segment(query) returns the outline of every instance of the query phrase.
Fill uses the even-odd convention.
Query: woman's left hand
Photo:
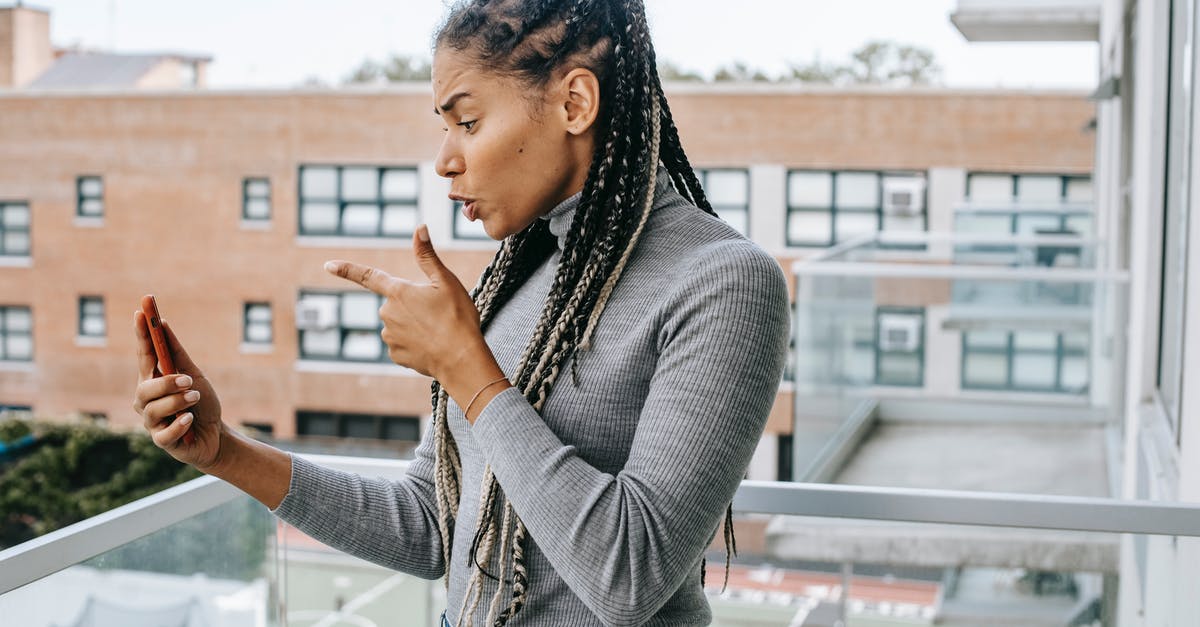
[[[450,368],[460,364],[486,345],[481,332],[479,314],[469,294],[457,277],[442,263],[430,242],[427,227],[421,224],[414,235],[413,244],[416,261],[430,282],[419,283],[395,277],[380,269],[341,260],[328,261],[324,268],[331,273],[359,284],[387,299],[378,311],[384,326],[381,335],[392,361],[421,373],[441,380]]]

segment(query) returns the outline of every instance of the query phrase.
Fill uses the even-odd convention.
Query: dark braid
[[[600,112],[595,125],[595,147],[588,173],[541,316],[510,381],[540,413],[566,361],[570,360],[574,371],[580,351],[588,351],[597,322],[643,230],[653,202],[655,187],[669,183],[656,175],[661,163],[675,188],[703,211],[713,213],[682,147],[658,74],[642,0],[467,0],[454,7],[435,38],[436,46],[466,53],[483,71],[520,80],[534,97],[563,70],[581,66],[594,72],[600,84]],[[488,467],[485,471],[474,535],[466,562],[472,571],[458,619],[470,623],[482,595],[482,575],[500,581],[489,608],[487,623],[501,627],[523,607],[529,590],[525,557],[527,530]],[[558,246],[545,220],[535,220],[528,228],[507,238],[472,292],[484,331],[514,293]],[[461,466],[457,448],[446,421],[447,394],[436,381],[432,387],[437,442],[436,481],[440,525],[448,582],[453,528],[461,494]],[[724,523],[727,551],[732,551],[732,509],[728,509]],[[501,610],[501,598],[511,571],[511,601]],[[491,561],[498,547],[498,562]]]

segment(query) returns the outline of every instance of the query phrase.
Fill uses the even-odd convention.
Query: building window
[[[973,172],[967,174],[966,205],[955,212],[955,231],[968,233],[1025,235],[1048,234],[1066,234],[1091,235],[1093,226],[1092,183],[1090,176],[1055,174],[1020,174]]]
[[[344,413],[319,411],[296,411],[297,426],[296,433],[301,436],[331,437],[385,440],[420,441],[419,418],[406,416]]]
[[[778,436],[777,441],[777,481],[789,482],[794,480],[793,475],[793,434],[783,434]]]
[[[706,197],[717,215],[744,236],[749,236],[749,173],[747,169],[724,168],[695,169],[695,171]]]
[[[329,235],[355,237],[412,237],[419,222],[418,197],[418,176],[416,168],[398,168],[355,166],[301,166],[299,180],[300,217],[299,228],[300,235]]]
[[[789,308],[790,314],[789,337],[789,342],[787,358],[784,368],[782,377],[783,381],[791,382],[795,382],[796,358],[796,349],[797,303],[792,301]]]
[[[920,232],[926,230],[926,179],[923,173],[889,173],[873,171],[792,170],[787,175],[787,246],[827,247],[858,236],[879,231],[892,232]]]
[[[964,331],[962,339],[962,361],[961,384],[962,389],[981,389],[1084,394],[1089,390],[1089,334],[1084,332],[1000,331]]]
[[[492,241],[485,231],[483,224],[481,220],[470,221],[462,214],[463,202],[455,200],[452,204],[453,218],[452,222],[453,236],[456,239],[469,240]]]
[[[104,190],[102,178],[98,176],[79,176],[77,180],[77,217],[102,218],[104,214]]]
[[[31,309],[25,306],[0,306],[0,360],[7,361],[31,361],[33,356],[32,325]]]
[[[106,334],[106,325],[104,303],[103,298],[99,296],[80,296],[79,303],[78,336],[92,338],[103,338]]]
[[[23,202],[0,202],[0,256],[30,256],[30,210],[28,204]]]
[[[924,324],[925,314],[923,308],[891,307],[877,307],[876,312],[876,331],[875,384],[881,385],[921,387],[923,383],[924,355]]]
[[[302,292],[297,306],[296,321],[300,336],[300,354],[302,359],[333,360],[356,362],[390,362],[386,348],[380,336],[382,324],[377,312],[384,302],[384,298],[367,291],[350,291],[346,292]]]
[[[266,178],[244,178],[243,183],[243,206],[242,219],[248,221],[270,221],[271,214],[270,181]]]
[[[273,317],[270,303],[260,302],[250,302],[244,304],[243,342],[250,344],[257,344],[268,345],[272,343],[273,339],[272,323]]]
[[[0,401],[0,421],[9,420],[33,420],[33,414],[31,406],[25,405],[7,404]]]

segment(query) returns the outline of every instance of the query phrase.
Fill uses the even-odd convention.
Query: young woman
[[[763,429],[782,371],[788,333],[787,288],[775,260],[716,218],[687,160],[662,89],[641,0],[473,0],[453,9],[436,38],[432,83],[435,109],[447,131],[435,164],[472,221],[477,219],[502,246],[470,294],[440,262],[422,226],[412,244],[428,282],[415,283],[347,262],[329,262],[327,270],[386,296],[383,337],[393,361],[431,376],[433,420],[403,481],[391,482],[325,469],[240,435],[223,424],[216,394],[173,333],[168,334],[182,375],[159,376],[142,316],[134,314],[140,349],[135,407],[157,444],[179,459],[242,488],[303,532],[348,553],[425,578],[447,577],[447,623],[454,625],[705,625],[712,619],[703,589],[703,552],[722,525],[730,541],[729,505]],[[190,429],[195,442],[180,439]]]

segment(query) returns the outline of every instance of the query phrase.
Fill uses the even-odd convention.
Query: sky
[[[430,39],[444,12],[444,0],[203,0],[31,0],[26,4],[51,10],[51,41],[58,46],[78,45],[120,52],[186,52],[213,56],[207,77],[210,88],[293,87],[313,76],[328,84],[337,84],[365,59],[383,60],[392,53],[429,57]],[[957,0],[646,0],[648,18],[659,58],[707,76],[720,66],[739,60],[774,75],[785,69],[789,61],[847,62],[852,51],[870,39],[887,39],[931,49],[942,69],[942,84],[953,87],[1057,88],[1089,89],[1097,85],[1098,45],[1094,43],[967,43],[949,19]]]

